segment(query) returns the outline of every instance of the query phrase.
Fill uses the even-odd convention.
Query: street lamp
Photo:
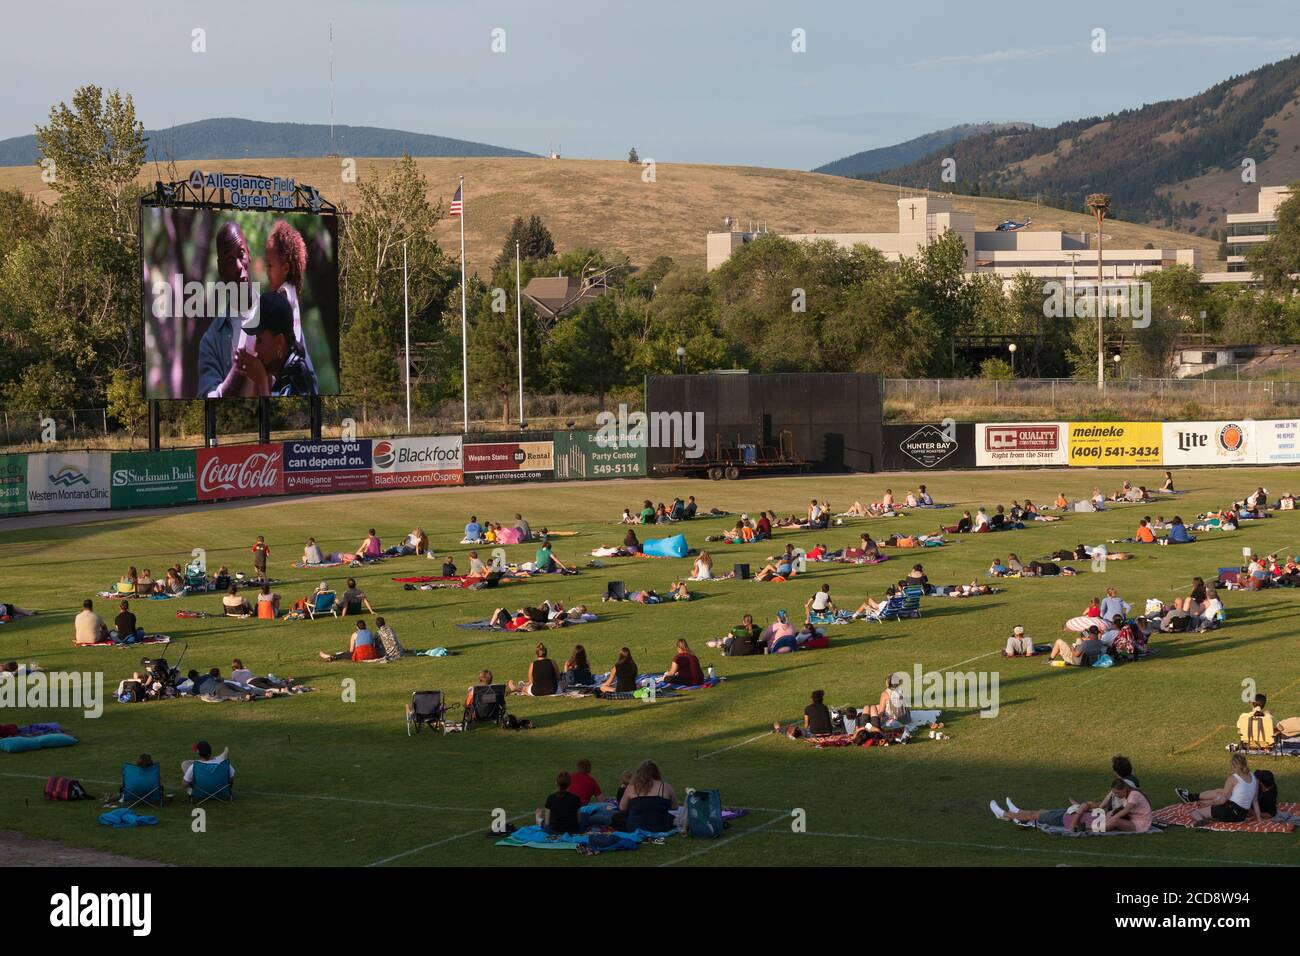
[[[1015,354],[1017,350],[1017,344],[1011,341],[1008,346],[1011,362],[1011,368],[1013,379],[1015,375]]]
[[[1120,354],[1116,352],[1113,356],[1115,375],[1114,377],[1118,380],[1120,373],[1120,365],[1122,358]]]
[[[685,362],[686,350],[684,346],[677,346],[676,353],[679,363],[680,373],[684,375],[686,372],[686,366]]]
[[[1099,390],[1104,390],[1104,311],[1101,306],[1103,271],[1103,222],[1110,208],[1110,197],[1102,192],[1087,196],[1086,204],[1093,211],[1097,224],[1097,310],[1098,352],[1097,370]]]

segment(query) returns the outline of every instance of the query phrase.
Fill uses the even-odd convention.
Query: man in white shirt
[[[219,755],[213,757],[210,744],[205,740],[200,740],[192,747],[197,757],[193,760],[182,761],[182,780],[184,788],[188,791],[192,789],[194,784],[194,777],[193,766],[196,762],[211,765],[219,764],[223,761],[228,761],[228,748],[224,749]],[[228,763],[229,780],[232,786],[235,775],[235,768]]]
[[[106,642],[110,640],[107,627],[100,616],[93,609],[93,602],[90,598],[83,601],[83,610],[75,617],[75,643],[79,645],[87,645]]]

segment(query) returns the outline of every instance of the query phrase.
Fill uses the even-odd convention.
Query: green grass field
[[[1300,712],[1295,591],[1226,594],[1229,625],[1206,636],[1164,636],[1151,660],[1108,670],[1054,669],[1041,660],[1004,661],[996,654],[1015,623],[1045,643],[1110,584],[1135,605],[1184,592],[1191,578],[1237,562],[1245,545],[1264,552],[1300,545],[1300,514],[1287,513],[1180,548],[1146,548],[1138,559],[1072,578],[1006,581],[1000,594],[969,600],[927,598],[920,620],[833,627],[831,649],[775,657],[725,658],[703,646],[749,611],[765,623],[782,607],[794,614],[824,581],[842,607],[879,594],[919,559],[935,583],[982,581],[991,557],[1013,551],[1026,561],[1061,547],[1128,536],[1143,513],[1192,516],[1263,483],[1276,494],[1289,489],[1293,470],[1275,469],[1180,471],[1178,499],[958,541],[942,549],[899,551],[883,566],[811,565],[807,576],[786,584],[727,581],[701,584],[691,604],[600,605],[607,580],[660,589],[689,572],[689,560],[611,559],[605,569],[521,582],[496,591],[406,591],[390,577],[437,572],[425,559],[398,558],[353,574],[408,647],[447,646],[456,656],[377,665],[325,664],[316,653],[346,646],[349,621],[176,620],[177,607],[217,610],[219,596],[136,603],[142,626],[174,635],[170,660],[188,643],[184,668],[222,666],[238,655],[255,671],[304,679],[318,692],[250,705],[185,699],[137,705],[108,704],[98,721],[70,711],[4,712],[0,723],[58,719],[82,741],[76,748],[0,756],[0,829],[179,864],[436,865],[1189,865],[1294,863],[1295,837],[1174,831],[1143,838],[1061,839],[999,823],[987,811],[988,799],[1011,795],[1022,808],[1052,807],[1104,793],[1112,753],[1127,753],[1155,807],[1174,801],[1172,786],[1216,787],[1224,777],[1244,680],[1257,682],[1278,718]],[[128,564],[156,570],[206,547],[209,563],[247,569],[248,546],[262,532],[272,548],[271,571],[286,602],[308,592],[323,575],[290,568],[310,533],[328,550],[352,549],[372,525],[388,545],[417,523],[429,531],[435,550],[465,556],[459,533],[469,514],[503,521],[521,510],[534,526],[581,531],[556,547],[562,561],[584,565],[591,547],[621,541],[620,508],[694,492],[704,509],[799,511],[814,494],[836,509],[926,480],[936,499],[970,507],[1115,488],[1124,477],[1158,487],[1158,473],[1074,470],[772,479],[725,483],[645,481],[380,493],[148,514],[91,515],[81,523],[0,525],[0,599],[42,611],[39,617],[0,627],[0,659],[33,659],[49,670],[103,670],[106,694],[134,669],[142,650],[73,649],[71,620],[83,599],[115,582]],[[580,641],[601,670],[626,643],[644,670],[665,668],[681,635],[728,680],[721,687],[656,702],[510,698],[511,712],[533,719],[536,729],[407,738],[402,710],[413,689],[442,689],[457,700],[481,668],[522,680],[537,636],[464,631],[453,624],[547,598],[594,603],[600,622],[541,635],[559,661]],[[494,807],[528,817],[552,789],[554,773],[588,756],[599,781],[612,791],[620,771],[652,756],[675,788],[719,788],[725,804],[755,808],[718,842],[680,840],[599,858],[496,847],[485,837]],[[887,672],[924,668],[998,671],[1001,692],[999,716],[982,719],[974,709],[944,712],[950,741],[919,740],[905,747],[823,750],[767,734],[774,719],[795,720],[816,687],[836,706],[874,701]],[[237,802],[208,808],[206,833],[193,833],[183,799],[161,811],[162,826],[137,834],[97,826],[98,803],[51,803],[40,798],[46,775],[80,777],[99,795],[115,787],[121,764],[146,750],[163,764],[169,790],[179,785],[179,764],[199,737],[230,749],[238,772]],[[785,544],[845,546],[861,532],[930,531],[954,512],[917,511],[904,519],[850,522],[824,533],[778,532],[776,541],[746,547],[710,546],[723,568],[740,559],[756,565]],[[703,519],[683,527],[694,549],[729,522]],[[1284,801],[1300,795],[1300,773],[1275,760]],[[343,679],[356,680],[356,703],[342,702]],[[806,833],[792,830],[793,808],[806,811]],[[511,560],[530,558],[532,547],[509,548]],[[333,568],[323,576],[340,588],[346,573]],[[113,603],[97,600],[97,610],[111,621]]]

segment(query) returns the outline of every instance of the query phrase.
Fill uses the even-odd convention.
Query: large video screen
[[[146,399],[198,399],[202,398],[339,395],[339,304],[337,226],[336,217],[269,210],[234,210],[144,207],[141,221],[144,390]]]

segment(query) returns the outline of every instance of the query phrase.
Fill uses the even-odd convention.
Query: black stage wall
[[[794,454],[815,463],[814,470],[827,472],[872,471],[881,469],[883,402],[883,383],[880,375],[861,373],[716,374],[649,376],[646,381],[646,412],[703,413],[705,449],[713,449],[716,436],[724,446],[732,446],[738,441],[776,447],[782,431],[792,432]],[[648,466],[674,461],[673,448],[648,448]]]

